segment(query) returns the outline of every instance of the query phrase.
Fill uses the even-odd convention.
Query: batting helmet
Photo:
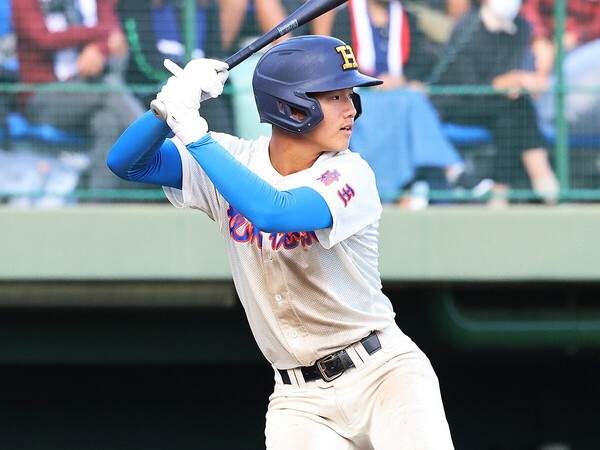
[[[319,102],[310,96],[311,93],[318,93],[355,87],[370,86],[381,84],[381,80],[364,75],[358,71],[358,66],[351,47],[340,40],[332,37],[311,35],[292,38],[274,46],[261,57],[255,68],[252,83],[255,98],[261,122],[266,122],[294,133],[303,133],[313,128],[323,120],[323,114]],[[360,97],[355,93],[353,98],[357,112],[356,119],[361,113]],[[306,117],[300,120],[293,116],[292,108],[304,112]]]

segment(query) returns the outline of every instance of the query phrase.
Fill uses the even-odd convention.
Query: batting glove
[[[167,123],[176,136],[186,145],[196,141],[206,134],[208,130],[208,126],[205,120],[199,114],[200,103],[198,91],[194,88],[191,88],[185,81],[172,75],[157,95],[157,99],[163,103],[167,111]]]
[[[211,59],[196,59],[189,62],[180,74],[175,74],[180,78],[184,79],[197,87],[200,103],[210,98],[217,98],[223,91],[224,85],[229,75],[228,68],[228,64],[222,61]]]
[[[218,97],[223,91],[224,84],[228,77],[227,64],[221,61],[206,59],[199,59],[189,62],[183,70],[170,60],[165,60],[165,67],[174,74],[168,81],[157,96],[158,100],[162,101],[167,111],[167,123],[178,138],[186,145],[199,139],[207,132],[208,126],[203,118],[199,114],[200,103],[205,100]]]

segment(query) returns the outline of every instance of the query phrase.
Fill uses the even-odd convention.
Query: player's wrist
[[[181,141],[185,145],[187,145],[197,141],[205,135],[208,131],[208,125],[205,119],[199,115],[186,117],[183,121],[177,123],[169,124],[174,133]]]

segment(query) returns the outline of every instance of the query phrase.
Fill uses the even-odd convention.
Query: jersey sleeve
[[[182,160],[182,189],[178,189],[164,186],[163,189],[169,201],[175,206],[181,208],[191,208],[198,209],[204,212],[213,220],[218,220],[219,211],[221,211],[225,201],[219,193],[203,168],[178,138],[174,137],[172,141],[176,145]],[[244,140],[224,133],[210,132],[210,136],[227,150],[235,158],[247,166],[255,141]]]
[[[317,236],[324,247],[329,248],[370,226],[377,224],[382,212],[382,206],[376,186],[374,172],[365,160],[361,158],[359,154],[348,151],[331,158],[315,169],[314,174],[308,185],[319,193],[325,200],[329,207],[333,220],[332,227],[316,231]]]
[[[182,189],[172,188],[174,187],[162,186],[167,198],[175,207],[182,208],[191,208],[200,210],[204,212],[213,220],[217,219],[220,202],[219,196],[213,184],[202,168],[189,152],[180,140],[172,137],[172,141],[176,146],[181,158],[182,170]]]

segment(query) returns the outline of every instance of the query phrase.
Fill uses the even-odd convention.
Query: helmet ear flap
[[[313,128],[323,120],[323,114],[319,102],[306,94],[297,93],[291,100],[286,98],[273,96],[258,89],[255,93],[255,97],[261,118],[261,121],[274,124],[281,128],[293,133],[303,133]],[[303,118],[299,117],[298,112],[302,113]]]
[[[359,94],[355,92],[353,92],[351,96],[356,112],[354,119],[355,121],[359,118],[362,113],[362,104],[361,99]]]
[[[279,109],[279,113],[283,116],[290,119],[298,122],[298,124],[302,123],[306,117],[310,115],[308,109],[304,108],[299,105],[294,105],[289,103],[282,100],[278,100]]]

